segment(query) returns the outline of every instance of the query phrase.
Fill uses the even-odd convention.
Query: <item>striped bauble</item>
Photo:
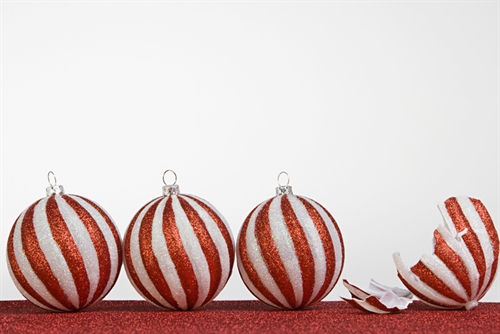
[[[344,247],[340,231],[333,217],[324,207],[309,198],[293,195],[290,187],[284,187],[284,193],[261,203],[247,217],[241,229],[237,243],[237,255],[239,272],[248,289],[260,300],[274,307],[288,309],[303,308],[323,299],[334,287],[342,271],[344,259]]]
[[[180,194],[175,190],[169,189],[164,196],[154,199],[140,209],[134,217],[126,232],[124,240],[125,266],[129,279],[139,294],[154,305],[175,310],[186,310],[195,309],[208,303],[218,295],[230,277],[234,260],[234,245],[229,227],[223,216],[207,201],[192,195]]]
[[[110,216],[96,203],[84,197],[57,192],[37,201],[20,214],[13,227],[9,236],[7,246],[8,266],[12,279],[22,295],[35,304],[43,308],[56,311],[73,311],[82,309],[102,299],[110,291],[117,279],[121,265],[122,257],[121,243],[118,231]]]
[[[499,239],[493,222],[487,210],[480,200],[463,196],[450,198],[438,206],[444,219],[445,226],[439,226],[434,232],[434,255],[423,255],[418,263],[410,268],[406,267],[398,253],[393,254],[399,277],[409,290],[427,304],[440,308],[460,308],[464,307],[469,310],[477,306],[479,301],[486,293],[493,282],[497,271],[499,250]]]

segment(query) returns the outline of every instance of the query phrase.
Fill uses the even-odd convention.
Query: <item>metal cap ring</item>
[[[176,173],[172,170],[169,169],[167,170],[163,173],[163,175],[162,179],[165,186],[173,186],[175,185],[177,181],[177,177]],[[173,173],[174,177],[174,181],[173,184],[167,184],[165,180],[165,177],[168,172],[169,172]]]

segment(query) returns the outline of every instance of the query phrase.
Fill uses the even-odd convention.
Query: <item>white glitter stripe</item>
[[[62,196],[56,196],[55,197],[59,211],[63,218],[77,248],[82,258],[89,282],[89,293],[87,296],[83,296],[86,305],[90,302],[96,291],[99,280],[99,264],[96,250],[89,233],[86,227],[72,207],[66,202]],[[69,265],[73,265],[71,262]]]
[[[423,295],[433,302],[431,305],[435,305],[433,303],[444,305],[451,307],[459,308],[463,306],[463,304],[453,300],[444,296],[421,281],[416,275],[412,273],[410,269],[405,266],[403,262],[399,253],[394,253],[393,257],[398,273],[402,276],[405,281],[421,294]]]
[[[169,197],[164,197],[156,208],[152,223],[152,249],[164,278],[171,292],[173,298],[181,309],[187,309],[187,298],[182,287],[175,265],[172,261],[163,230],[163,214]],[[169,307],[173,308],[175,307],[169,306]]]
[[[41,249],[45,257],[54,276],[59,283],[61,288],[69,301],[75,308],[79,308],[79,298],[77,289],[69,267],[59,247],[53,238],[46,215],[46,205],[49,198],[48,196],[39,202],[35,207],[33,221],[34,229]],[[57,197],[61,195],[52,195]]]
[[[465,266],[468,277],[471,284],[470,288],[471,294],[470,298],[475,299],[477,295],[479,282],[479,273],[473,257],[461,238],[459,242],[456,238],[455,239],[448,229],[441,225],[436,229],[446,243],[462,260]]]
[[[293,289],[296,303],[293,307],[300,305],[303,301],[303,286],[302,273],[301,269],[292,238],[286,225],[281,207],[281,201],[284,196],[278,196],[271,200],[268,213],[269,225],[270,227],[271,237],[277,247],[278,254],[287,274],[288,279]],[[288,196],[288,198],[292,198],[294,196]]]
[[[197,301],[193,307],[195,308],[200,306],[207,297],[210,288],[209,281],[203,278],[210,277],[209,267],[199,241],[187,216],[182,207],[177,196],[171,196],[172,200],[172,205],[175,216],[175,222],[185,251],[191,264],[198,284],[198,297]]]
[[[139,237],[139,233],[142,221],[145,215],[151,206],[157,202],[162,199],[154,200],[141,210],[140,214],[138,215],[130,235],[130,257],[133,269],[136,273],[139,281],[146,291],[155,299],[162,305],[170,305],[160,294],[151,280],[144,266],[140,250]],[[138,293],[142,295],[146,300],[150,300],[140,291],[142,290],[137,289]],[[132,279],[129,281],[133,281]]]
[[[278,308],[281,308],[281,306],[275,304],[269,300],[254,286],[247,273],[242,262],[241,257],[241,256],[238,250],[237,251],[237,262],[240,274],[241,274],[243,281],[247,287],[251,292],[253,294],[259,299],[264,302],[270,305],[273,305]]]
[[[118,274],[118,247],[121,247],[121,244],[117,245],[112,231],[105,219],[95,208],[84,199],[77,196],[67,195],[76,201],[88,212],[89,212],[96,222],[104,236],[109,253],[110,257],[110,276],[107,284],[105,288],[101,294],[96,300],[96,301],[100,300],[109,292],[115,281]],[[112,223],[118,234],[118,230],[111,217],[108,214],[108,216]],[[96,203],[93,203],[96,205],[107,214],[105,210],[100,206]],[[94,297],[91,293],[92,298],[88,300],[90,300]]]
[[[203,203],[212,209],[221,219],[229,233],[231,240],[232,241],[234,246],[234,241],[230,226],[224,217],[212,204],[201,198],[190,194],[186,196],[188,196],[194,198]]]
[[[27,211],[24,211],[16,222],[13,237],[13,244],[14,256],[20,270],[28,285],[33,288],[45,302],[53,306],[54,309],[65,310],[69,310],[53,297],[44,284],[38,277],[33,270],[28,260],[23,251],[21,233],[21,224]],[[24,296],[29,300],[39,306],[47,309],[47,306],[41,304],[33,297],[25,291],[15,277],[10,266],[10,261],[7,260],[8,266],[15,284]]]
[[[435,255],[424,254],[421,258],[422,263],[438,277],[446,286],[450,288],[453,293],[457,296],[461,298],[466,302],[469,298],[465,289],[455,275],[447,266],[442,260]]]
[[[226,241],[217,224],[212,218],[207,211],[200,206],[197,202],[186,196],[180,196],[187,201],[192,208],[194,208],[197,213],[204,222],[209,234],[215,245],[217,249],[221,265],[221,278],[213,297],[217,296],[219,292],[223,289],[229,277],[230,271],[230,260],[229,247],[226,243]],[[223,216],[218,214],[222,221],[225,220]],[[207,202],[202,202],[205,204]]]
[[[482,220],[471,201],[468,197],[461,196],[456,198],[461,208],[463,213],[468,221],[472,229],[478,238],[485,258],[486,270],[484,277],[483,284],[480,288],[478,294],[481,295],[488,287],[489,289],[491,275],[492,265],[494,261],[494,255],[489,235]]]
[[[314,287],[313,292],[308,302],[316,298],[321,288],[326,280],[326,257],[322,241],[318,231],[304,204],[296,196],[288,196],[293,209],[306,235],[308,243],[312,253],[314,261],[315,275]],[[311,202],[306,198],[300,197],[309,203]]]
[[[251,262],[262,285],[283,305],[287,308],[291,307],[286,299],[281,292],[274,279],[269,272],[267,267],[262,257],[261,250],[256,239],[255,224],[257,216],[266,202],[262,202],[253,213],[249,221],[246,232],[245,239],[247,250],[248,258],[252,260]]]
[[[335,229],[334,223],[322,207],[312,199],[304,197],[301,197],[309,202],[316,210],[320,215],[324,222],[328,230],[333,244],[333,248],[335,255],[335,268],[332,280],[324,293],[319,299],[322,299],[329,294],[338,280],[340,276],[342,270],[343,262],[343,245],[339,235],[336,228]]]

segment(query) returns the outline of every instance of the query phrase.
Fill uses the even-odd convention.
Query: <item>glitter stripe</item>
[[[291,304],[294,308],[299,307],[303,307],[311,298],[314,289],[316,272],[315,263],[315,259],[312,253],[308,237],[302,225],[303,224],[312,223],[309,221],[300,221],[290,202],[291,198],[287,195],[283,195],[281,198],[281,208],[287,229],[290,234],[295,250],[295,254],[298,259],[300,267],[300,271],[302,279],[302,298],[296,301],[295,305]],[[294,209],[298,209],[296,203]],[[268,222],[271,224],[274,222]]]
[[[35,207],[45,206],[46,199],[45,199],[38,202],[27,209],[21,228],[21,236],[23,248],[23,251],[33,271],[37,277],[42,278],[49,293],[68,310],[76,310],[77,306],[72,304],[68,299],[60,285],[58,280],[54,275],[44,253],[41,248],[34,227],[33,219]]]
[[[68,266],[74,280],[79,299],[78,308],[82,308],[85,304],[88,298],[90,290],[90,283],[84,261],[77,245],[59,209],[56,197],[60,198],[60,195],[50,196],[46,204],[46,208],[47,216],[51,217],[49,221],[48,221],[54,240],[61,250],[64,258]]]
[[[202,250],[209,267],[210,285],[208,293],[202,304],[203,304],[209,301],[214,297],[222,277],[222,267],[219,252],[204,222],[196,211],[182,196],[178,196],[180,204],[186,215],[195,233],[200,245],[203,245]]]
[[[290,283],[294,290],[294,294],[297,305],[291,305],[292,309],[302,302],[303,298],[303,283],[302,274],[296,250],[291,236],[286,224],[284,215],[281,206],[281,197],[272,199],[269,209],[269,223],[271,238],[279,254],[278,256],[283,265]]]
[[[163,200],[159,200],[152,205],[146,212],[141,222],[141,225],[139,229],[139,241],[141,256],[145,269],[149,277],[155,286],[159,294],[170,304],[177,308],[179,307],[176,300],[172,296],[170,289],[166,281],[160,268],[152,247],[152,227],[154,215],[157,208]]]
[[[459,300],[466,302],[469,298],[465,289],[457,278],[452,271],[448,268],[444,262],[435,255],[424,254],[421,258],[421,262],[441,281],[445,284],[454,295],[457,296]],[[434,284],[432,288],[437,288]],[[442,293],[444,291],[438,290]]]
[[[172,259],[174,264],[186,297],[187,305],[180,308],[184,309],[190,309],[194,307],[198,299],[198,292],[199,294],[198,284],[194,269],[189,257],[183,244],[183,241],[179,233],[179,229],[176,222],[177,218],[175,215],[173,205],[173,196],[169,196],[168,200],[165,207],[163,219],[164,224],[164,228],[163,230],[167,246],[169,250],[170,254],[176,254]]]
[[[280,201],[280,198],[276,198],[266,202],[262,209],[257,215],[255,223],[255,235],[261,250],[261,255],[270,274],[275,282],[279,282],[278,287],[286,299],[291,308],[295,308],[298,303],[295,298],[294,290],[286,272],[285,268],[276,246],[272,237],[269,218],[269,208],[272,201],[276,199]]]
[[[479,294],[481,294],[489,285],[492,270],[491,266],[494,261],[494,256],[492,246],[488,232],[485,228],[485,225],[478,213],[475,207],[469,198],[465,197],[457,197],[457,201],[461,208],[464,214],[472,229],[478,238],[480,247],[483,253],[485,262],[485,268],[483,284],[479,288]]]
[[[323,295],[322,294],[318,300],[323,299],[333,288],[335,286],[339,279],[343,269],[345,256],[344,244],[340,230],[332,215],[320,204],[311,199],[306,198],[313,207],[319,212],[323,219],[328,229],[331,239],[333,243],[333,247],[335,255],[335,270],[330,284]]]
[[[74,199],[70,196],[64,194],[62,197],[76,213],[88,232],[88,234],[94,247],[98,268],[96,280],[92,279],[97,285],[89,296],[90,297],[86,305],[95,302],[97,299],[103,292],[109,280],[111,272],[110,255],[106,241],[102,232],[93,216],[82,206]],[[89,276],[94,273],[89,272]],[[88,271],[87,263],[85,264]]]
[[[223,257],[222,265],[223,267],[223,272],[226,273],[221,281],[217,291],[220,292],[225,285],[231,275],[234,262],[235,258],[235,254],[234,243],[229,226],[223,217],[211,204],[207,202],[202,199],[192,195],[184,195],[184,197],[188,198],[194,201],[210,216],[217,227],[225,242],[224,243],[227,249],[225,250],[219,249],[219,253],[224,256],[227,251],[228,263],[227,265],[225,257]],[[217,245],[218,247],[222,246],[223,242],[218,242]],[[214,239],[215,232],[210,232]]]
[[[421,260],[415,265],[411,269],[412,272],[425,284],[432,287],[440,292],[444,296],[461,303],[465,303],[466,301],[451,290],[449,286],[438,277],[436,275],[431,269],[429,269],[427,265]]]
[[[498,266],[499,246],[499,240],[498,235],[493,222],[487,210],[480,200],[469,198],[482,223],[485,230],[489,237],[489,240],[484,241],[491,245],[491,250],[493,254],[493,261],[489,261],[489,268],[491,269],[490,276],[483,286],[482,290],[479,294],[477,301],[484,296],[490,287],[493,282],[495,278]]]
[[[446,265],[454,274],[457,278],[460,283],[465,290],[469,298],[473,297],[472,296],[471,291],[471,282],[467,273],[467,268],[462,259],[458,254],[454,252],[452,248],[446,243],[440,233],[436,229],[434,232],[435,244],[435,248],[434,252],[437,257],[443,261]]]
[[[325,221],[318,211],[313,206],[308,199],[298,196],[297,197],[305,207],[314,224],[322,243],[322,255],[318,262],[324,262],[326,266],[323,283],[319,288],[319,290],[315,291],[313,299],[308,302],[313,303],[319,300],[326,292],[333,278],[335,267],[335,252],[333,242]]]
[[[428,298],[427,296],[423,294],[415,287],[408,282],[398,270],[398,276],[399,278],[406,287],[416,296],[421,300],[426,303],[432,306],[440,308],[448,308],[449,306],[448,304],[442,303],[437,302],[435,299]],[[456,308],[460,308],[460,305],[457,305]]]
[[[485,257],[478,237],[470,225],[465,216],[456,198],[454,197],[446,200],[445,205],[447,211],[455,226],[457,231],[460,232],[468,228],[468,230],[462,238],[473,257],[476,265],[480,274],[478,288],[481,287],[485,278],[486,266]]]
[[[153,204],[161,199],[157,198],[142,207],[134,217],[125,234],[124,240],[125,266],[126,272],[130,279],[129,280],[143,297],[155,305],[161,306],[164,300],[156,289],[154,285],[147,274],[146,270],[142,261],[142,257],[139,244],[139,234],[140,224],[145,214],[151,206]],[[151,292],[145,287],[148,286]]]
[[[9,235],[7,246],[8,263],[9,269],[12,274],[14,281],[19,289],[24,292],[23,295],[32,302],[37,302],[39,306],[51,310],[56,310],[57,308],[48,301],[43,298],[32,286],[28,281],[31,277],[32,282],[36,280],[39,282],[34,282],[35,286],[39,286],[39,291],[47,297],[51,297],[47,290],[43,286],[43,291],[40,287],[44,284],[34,275],[33,271],[26,258],[22,259],[20,258],[25,256],[22,251],[17,254],[14,248],[14,239],[16,239],[16,244],[19,245],[21,237],[20,236],[20,225],[26,212],[25,210],[19,217],[13,227]],[[28,277],[25,276],[18,262],[18,255],[25,271],[29,271]],[[62,306],[54,300],[51,301],[58,306]]]
[[[406,287],[419,298],[423,301],[432,305],[439,307],[456,308],[460,308],[463,304],[444,296],[426,284],[412,273],[404,264],[399,253],[395,253],[393,256],[394,262],[396,266],[399,277]]]
[[[104,240],[102,247],[107,249],[108,257],[107,272],[109,272],[107,279],[104,282],[103,290],[99,293],[95,293],[90,303],[93,303],[100,300],[106,296],[112,288],[116,282],[122,262],[122,246],[120,237],[116,226],[107,213],[95,203],[83,197],[72,195],[71,198],[75,201],[92,216]],[[100,280],[104,279],[104,275],[100,274]]]
[[[244,273],[248,276],[248,280],[245,279],[244,275],[241,275],[245,284],[249,282],[254,285],[255,289],[253,289],[247,285],[251,293],[255,295],[258,299],[260,294],[273,305],[281,308],[285,308],[285,305],[276,298],[261,280],[248,254],[248,247],[252,246],[247,242],[247,238],[250,240],[256,240],[250,236],[254,234],[255,226],[255,220],[265,203],[262,203],[249,214],[242,226],[238,240],[238,253],[241,260],[238,264],[240,270],[240,274]],[[269,277],[266,284],[270,285],[272,290],[278,290],[277,286],[268,273],[264,264],[262,268]],[[259,260],[263,260],[260,258],[255,258],[254,256],[253,260],[256,261],[255,265],[260,266]],[[260,248],[256,251],[260,256],[261,252]],[[254,247],[258,247],[257,243]]]
[[[179,277],[174,263],[171,256],[171,252],[167,245],[164,233],[165,224],[164,219],[165,209],[170,197],[163,197],[155,211],[152,226],[152,238],[151,243],[154,254],[158,262],[159,267],[165,280],[167,285],[166,287],[174,300],[176,301],[177,305],[176,309],[186,309],[188,306],[185,293],[182,288],[182,283]],[[164,287],[157,286],[163,289]]]
[[[471,299],[478,295],[478,284],[480,276],[477,265],[469,249],[465,245],[462,239],[458,238],[452,221],[443,203],[438,206],[446,223],[446,226],[439,225],[436,230],[441,236],[446,243],[458,257],[462,259],[465,266],[467,275],[470,281]]]

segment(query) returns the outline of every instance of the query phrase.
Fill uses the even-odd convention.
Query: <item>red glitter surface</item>
[[[54,313],[40,309],[27,301],[0,301],[0,333],[152,333],[320,333],[500,333],[500,303],[480,303],[478,307],[470,311],[458,310],[437,310],[417,301],[409,305],[409,309],[396,314],[386,315],[378,315],[362,312],[353,308],[344,302],[319,302],[312,307],[304,310],[285,311],[276,309],[257,301],[215,301],[195,311],[167,311],[154,306],[144,301],[101,301],[82,311],[71,313]]]

